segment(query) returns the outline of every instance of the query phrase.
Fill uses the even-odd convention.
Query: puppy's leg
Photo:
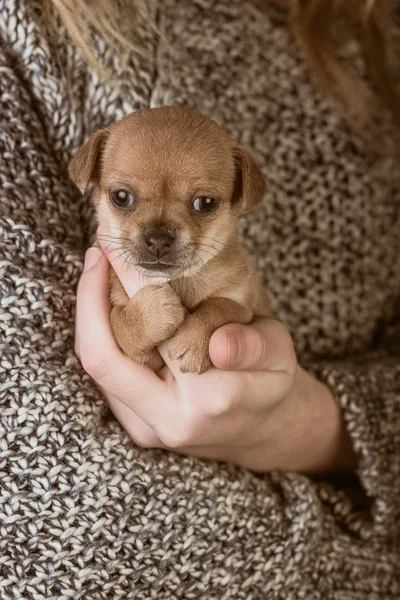
[[[155,347],[173,335],[185,319],[185,310],[181,304],[179,298],[170,287],[158,285],[149,285],[143,288],[123,305],[114,306],[111,312],[111,324],[117,342],[125,354],[137,363],[144,364],[157,371],[165,364]]]
[[[215,330],[228,323],[237,323],[246,324],[250,323],[253,317],[253,313],[250,309],[227,298],[210,298],[202,303],[192,314],[188,315],[176,334],[170,341],[168,345],[170,358],[175,359],[182,358],[180,369],[183,372],[202,373],[213,366],[209,356],[209,345],[210,339]]]

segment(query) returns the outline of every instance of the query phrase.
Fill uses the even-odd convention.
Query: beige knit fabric
[[[275,21],[244,0],[138,1],[137,31],[131,33],[144,52],[124,68],[99,40],[97,54],[122,82],[119,91],[107,86],[83,63],[77,50],[61,36],[47,44],[39,5],[30,0],[0,0],[0,204],[0,600],[69,600],[192,599],[213,600],[355,600],[400,598],[400,342],[399,316],[400,280],[400,214],[395,177],[364,150],[329,104],[317,92],[284,22]],[[208,463],[163,452],[137,449],[116,422],[102,422],[103,400],[73,354],[74,293],[80,273],[90,210],[67,179],[66,164],[90,133],[135,109],[165,104],[196,108],[222,124],[256,155],[270,185],[264,204],[242,224],[243,239],[271,293],[276,314],[287,324],[294,338],[300,361],[330,385],[341,403],[359,461],[359,481],[316,481],[294,474],[254,475],[231,466]]]

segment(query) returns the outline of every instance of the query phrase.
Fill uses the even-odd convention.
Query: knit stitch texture
[[[0,520],[0,600],[166,600],[189,599],[216,600],[380,600],[400,598],[400,343],[400,253],[398,185],[382,163],[368,154],[328,101],[318,93],[285,23],[240,0],[137,1],[136,31],[131,34],[142,51],[124,66],[100,39],[95,46],[98,57],[120,83],[118,90],[102,81],[64,35],[48,37],[41,13],[43,3],[30,0],[0,0]],[[75,292],[92,211],[67,178],[66,164],[92,132],[133,110],[167,104],[196,108],[221,123],[238,141],[253,151],[270,185],[264,203],[241,225],[241,236],[270,292],[274,311],[292,333],[300,362],[329,384],[341,404],[359,461],[357,481],[312,480],[296,474],[274,473],[257,476],[235,467],[182,457],[168,452],[137,449],[116,421],[103,421],[104,400],[73,354]]]

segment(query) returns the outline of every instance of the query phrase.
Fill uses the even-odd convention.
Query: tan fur
[[[181,371],[202,373],[211,366],[208,350],[210,337],[216,329],[227,323],[249,323],[254,317],[270,314],[269,301],[253,265],[235,237],[239,215],[252,209],[262,198],[265,191],[264,179],[253,159],[245,149],[238,147],[228,133],[213,121],[196,112],[179,108],[165,107],[135,112],[105,130],[95,133],[79,151],[70,165],[70,176],[83,192],[91,181],[95,186],[94,195],[99,223],[110,248],[121,250],[130,263],[144,265],[140,268],[153,282],[129,300],[114,270],[110,272],[111,321],[114,333],[121,348],[130,358],[157,370],[164,364],[155,346],[168,339],[170,358],[181,358]],[[149,247],[144,240],[149,231],[168,235],[174,240],[164,257],[150,253]],[[199,196],[217,198],[219,205],[213,213],[198,214],[192,210],[192,201]],[[110,191],[128,190],[136,200],[133,208],[119,209],[110,199]],[[174,266],[166,271],[163,262]],[[186,318],[183,306],[188,312]]]

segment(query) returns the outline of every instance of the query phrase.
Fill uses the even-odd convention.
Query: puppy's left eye
[[[134,203],[134,198],[132,194],[126,190],[122,189],[121,190],[111,191],[110,195],[112,202],[117,206],[125,208],[132,207]]]
[[[213,211],[217,207],[218,203],[216,199],[210,197],[204,196],[200,196],[194,199],[192,206],[194,210],[198,212],[204,213]]]

